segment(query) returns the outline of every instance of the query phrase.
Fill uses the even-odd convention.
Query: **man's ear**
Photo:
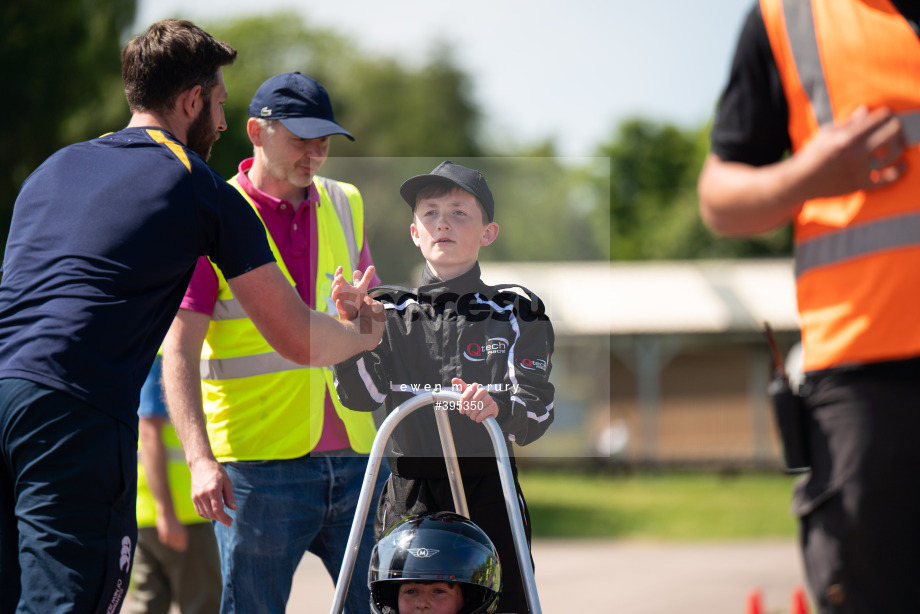
[[[484,229],[480,242],[482,246],[487,246],[491,244],[497,237],[499,233],[499,225],[494,222],[490,222]]]
[[[263,138],[264,134],[262,127],[257,118],[250,117],[247,121],[246,127],[248,136],[253,145],[257,147],[263,147]]]
[[[203,89],[201,85],[197,84],[179,95],[177,107],[179,111],[188,117],[194,119],[197,117],[204,105]]]
[[[418,230],[414,221],[410,226],[410,234],[412,238],[414,244],[418,247],[420,246],[420,239],[419,235]]]

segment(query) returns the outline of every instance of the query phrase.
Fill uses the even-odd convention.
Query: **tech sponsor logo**
[[[407,550],[411,555],[417,558],[429,558],[433,556],[440,551],[435,549],[419,548],[411,548]]]
[[[467,360],[474,361],[483,361],[489,356],[495,354],[507,354],[509,346],[509,342],[503,338],[490,338],[485,344],[481,344],[473,342],[467,345],[463,355]]]
[[[533,371],[546,372],[546,361],[542,359],[534,358],[523,358],[518,362],[522,369]]]

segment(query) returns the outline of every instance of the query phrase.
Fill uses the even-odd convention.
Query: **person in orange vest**
[[[920,463],[918,395],[920,391],[920,327],[915,309],[920,292],[920,112],[920,4],[888,0],[760,0],[747,16],[712,131],[711,150],[698,182],[701,215],[708,226],[721,235],[748,236],[770,231],[791,221],[794,228],[796,290],[801,325],[805,378],[800,388],[811,470],[795,487],[792,505],[797,516],[807,579],[819,612],[920,612],[920,527],[920,490],[915,485]]]

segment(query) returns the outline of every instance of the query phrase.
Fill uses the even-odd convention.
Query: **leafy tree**
[[[607,258],[610,247],[607,167],[598,175],[595,159],[582,166],[556,157],[554,143],[485,145],[481,125],[482,113],[472,98],[471,78],[457,66],[449,47],[434,48],[424,62],[409,66],[390,57],[362,53],[353,42],[331,30],[307,23],[297,14],[283,13],[266,16],[244,17],[201,26],[220,40],[227,40],[240,52],[236,63],[223,71],[230,96],[225,105],[228,127],[213,150],[211,165],[226,178],[235,173],[239,161],[253,153],[245,128],[251,95],[266,78],[282,72],[299,71],[317,78],[330,93],[337,120],[357,137],[356,143],[336,136],[324,174],[357,184],[365,198],[367,232],[381,276],[388,281],[409,281],[422,258],[407,236],[412,214],[397,192],[403,179],[428,171],[445,158],[483,170],[498,202],[496,216],[502,227],[501,240],[483,253],[483,259],[544,261]],[[6,97],[18,105],[6,115],[15,118],[19,105],[41,120],[9,123],[3,151],[7,179],[6,224],[18,185],[44,158],[62,145],[123,127],[129,118],[120,76],[119,33],[133,15],[134,4],[116,0],[67,1],[54,11],[17,0],[2,9],[9,36],[1,46],[5,73],[36,84],[21,98]]]
[[[135,16],[135,0],[5,0],[0,7],[0,22],[4,34],[0,40],[0,71],[7,85],[7,93],[0,101],[0,112],[5,119],[0,155],[0,239],[5,244],[14,200],[22,182],[46,157],[65,144],[92,137],[122,126],[128,117],[127,106],[123,96],[114,98],[113,92],[121,92],[120,53],[122,37]]]
[[[613,139],[600,148],[601,155],[610,158],[610,200],[611,258],[617,260],[723,258],[789,254],[791,247],[791,234],[788,227],[755,239],[729,239],[717,237],[706,228],[699,216],[696,183],[708,150],[708,125],[696,130],[686,130],[644,119],[632,119],[621,123]]]
[[[249,100],[264,79],[283,72],[298,71],[317,79],[329,92],[337,120],[357,138],[353,143],[343,138],[335,138],[330,155],[349,157],[476,156],[482,153],[477,140],[481,113],[470,97],[471,88],[468,76],[456,66],[448,48],[436,49],[427,63],[417,68],[410,68],[389,57],[363,53],[349,40],[329,29],[315,26],[294,13],[280,13],[268,16],[242,17],[218,23],[201,25],[218,39],[230,42],[240,52],[236,63],[224,71],[229,94],[225,109],[229,128],[213,151],[211,165],[225,176],[234,173],[238,162],[253,150],[245,132]]]
[[[419,69],[408,68],[390,58],[374,58],[366,56],[351,66],[345,79],[339,82],[336,90],[342,98],[342,117],[357,138],[355,146],[347,155],[387,157],[439,156],[444,157],[476,157],[483,153],[478,141],[478,134],[481,112],[470,97],[471,87],[469,77],[455,65],[449,50],[444,48],[436,51],[428,62]]]

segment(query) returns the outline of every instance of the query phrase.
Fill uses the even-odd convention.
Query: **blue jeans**
[[[305,552],[309,551],[321,559],[335,583],[338,577],[368,461],[366,457],[327,455],[276,461],[229,462],[224,464],[232,481],[237,510],[227,510],[233,521],[229,528],[219,523],[214,523],[220,553],[223,582],[221,614],[249,614],[253,612],[284,614],[295,571]],[[346,601],[346,614],[366,614],[369,610],[369,590],[367,586],[367,572],[374,543],[372,514],[368,514]],[[379,471],[372,502],[376,502],[389,471],[385,462]],[[315,604],[311,611],[326,611],[332,604]]]

